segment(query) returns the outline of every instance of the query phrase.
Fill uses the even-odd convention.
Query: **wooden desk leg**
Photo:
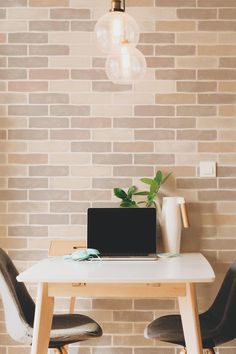
[[[35,316],[34,323],[33,338],[32,345],[31,354],[48,354],[48,347],[52,320],[54,305],[54,297],[48,297],[48,284],[43,283],[38,285],[38,289],[37,296]]]
[[[200,330],[199,317],[197,303],[195,288],[194,284],[188,283],[186,286],[186,296],[178,298],[179,302],[179,306],[183,327],[186,345],[187,351],[188,354],[202,354],[203,352],[201,334]]]

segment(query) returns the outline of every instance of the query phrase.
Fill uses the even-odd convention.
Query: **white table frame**
[[[138,262],[128,261],[129,266],[126,272],[127,262],[102,261],[100,264],[97,262],[93,264],[86,262],[74,264],[76,262],[66,263],[59,257],[54,261],[49,259],[39,262],[35,265],[19,275],[17,280],[32,283],[38,283],[34,328],[31,354],[46,354],[48,351],[49,338],[54,306],[54,298],[62,296],[73,296],[95,298],[158,298],[163,297],[174,298],[178,298],[179,307],[183,326],[187,350],[188,354],[202,354],[203,350],[200,329],[195,287],[195,283],[210,282],[214,280],[214,273],[210,265],[202,255],[197,253],[191,254],[183,254],[181,257],[169,259],[163,259],[151,262]]]

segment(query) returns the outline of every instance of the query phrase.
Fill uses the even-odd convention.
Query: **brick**
[[[175,138],[175,134],[174,131],[168,130],[153,129],[151,130],[139,130],[135,131],[135,140],[149,140],[153,141],[158,140],[172,140]]]
[[[95,24],[96,26],[96,21],[88,21],[82,20],[84,21],[71,21],[71,30],[74,31],[89,32],[93,32],[94,30]]]
[[[215,190],[213,191],[203,191],[205,192],[200,191],[198,192],[198,196],[199,200],[206,201],[220,201],[227,200],[231,201],[235,200],[236,194],[236,192],[231,190]]]
[[[98,200],[109,200],[111,196],[111,191],[96,190],[92,189],[94,190],[75,190],[71,192],[71,199],[74,200],[83,200],[87,201]]]
[[[154,55],[154,47],[153,45],[139,44],[138,46],[137,44],[137,49],[141,51],[141,53],[145,56],[150,55]]]
[[[30,189],[48,188],[48,180],[44,178],[9,178],[8,183],[8,187],[11,188]]]
[[[195,106],[188,105],[184,105],[177,107],[177,116],[212,116],[216,115],[216,107],[214,106],[195,105]]]
[[[68,191],[58,190],[42,190],[38,191],[36,190],[31,190],[33,191],[29,191],[29,200],[50,200],[48,201],[57,200],[68,200],[69,198],[69,193]]]
[[[198,51],[199,55],[212,56],[231,56],[236,54],[236,46],[234,45],[207,45],[201,45],[198,47]]]
[[[53,19],[89,19],[90,17],[90,11],[87,9],[65,8],[59,8],[55,9],[51,9],[50,12],[50,18]]]
[[[0,55],[12,56],[13,55],[26,55],[27,53],[27,46],[23,45],[0,45]]]
[[[77,153],[79,154],[73,153],[74,154],[67,153],[69,154],[51,154],[50,159],[50,163],[54,165],[54,164],[58,165],[62,164],[71,165],[83,165],[89,163],[91,159],[91,155],[89,154]]]
[[[68,128],[69,126],[69,122],[68,118],[58,117],[60,118],[51,118],[53,117],[48,118],[40,117],[41,118],[35,117],[37,118],[31,117],[29,120],[29,127],[32,128]]]
[[[60,80],[67,79],[69,78],[69,74],[68,70],[54,69],[32,69],[29,74],[29,78],[35,80],[33,79],[37,79],[41,80],[43,79],[50,80]]]
[[[184,32],[195,31],[196,27],[195,21],[185,21],[177,20],[179,21],[174,20],[170,21],[164,21],[160,20],[156,22],[156,31],[171,32],[169,31],[176,32]]]
[[[194,118],[186,118],[182,117],[180,118],[173,117],[175,118],[170,118],[164,117],[166,118],[156,118],[155,121],[155,126],[158,128],[169,128],[173,129],[188,128],[195,128],[196,126],[196,119]]]
[[[88,119],[89,118],[77,117],[72,117],[71,120],[71,127],[74,128],[110,128],[111,126],[111,120],[110,118],[102,117],[91,117]]]
[[[65,103],[69,103],[69,98],[68,94],[54,93],[32,93],[34,94],[29,94],[29,103],[36,104],[46,104]]]
[[[234,19],[235,21],[236,17],[236,9],[234,8],[227,8],[229,9],[225,8],[227,9],[219,9],[219,19]]]
[[[129,91],[131,90],[131,86],[129,85],[121,85],[115,84],[109,81],[103,81],[99,82],[92,82],[92,91],[103,92],[101,91],[115,92],[125,91]]]
[[[56,55],[68,55],[69,53],[69,47],[66,45],[53,45],[49,44],[51,45],[30,45],[29,48],[29,54],[32,55],[49,55],[47,56]]]
[[[177,94],[157,94],[156,97],[156,103],[161,104],[188,104],[195,103],[195,95],[191,94],[181,94],[175,93]]]
[[[153,152],[153,143],[151,142],[115,142],[114,145],[113,151],[116,152],[128,152],[126,151],[133,152]]]
[[[236,98],[236,95],[234,94],[199,94],[198,97],[198,103],[203,104],[225,104],[234,103]]]
[[[158,43],[165,43],[163,44],[170,43],[174,43],[174,34],[172,33],[143,33],[140,35],[140,39],[139,42],[142,43],[146,43],[144,44],[151,43],[155,44]]]
[[[69,151],[69,143],[67,142],[61,142],[63,141],[58,142],[52,141],[53,142],[47,141],[39,141],[35,142],[31,141],[30,143],[29,141],[29,151],[31,152],[35,152],[39,153],[40,152],[44,152],[48,153],[49,150],[51,153],[56,152],[65,152]]]
[[[45,154],[9,154],[8,157],[8,162],[12,164],[46,164],[48,161],[48,156]]]
[[[159,45],[155,46],[155,53],[157,56],[164,55],[185,56],[194,55],[195,53],[195,46],[187,45],[162,45],[158,46]]]
[[[155,0],[155,6],[160,7],[166,7],[168,6],[173,7],[196,7],[196,1],[194,0]]]
[[[130,154],[109,154],[105,153],[107,154],[93,154],[92,159],[93,164],[110,165],[121,165],[130,164],[132,161],[132,155]]]
[[[0,69],[0,76],[2,80],[9,80],[22,79],[26,79],[27,76],[26,71],[27,70],[21,69]]]
[[[198,28],[199,31],[218,31],[216,32],[223,31],[235,31],[236,29],[236,22],[234,21],[225,21],[219,20],[221,21],[199,21]]]
[[[198,147],[198,151],[201,152],[213,152],[218,153],[222,152],[227,153],[232,152],[236,152],[236,143],[232,142],[209,142],[207,143],[199,143]]]
[[[38,81],[33,82],[29,81],[11,81],[13,82],[9,82],[8,87],[9,91],[25,92],[42,91],[47,91],[48,89],[48,83],[45,81]]]
[[[8,200],[6,201],[13,200],[26,200],[27,198],[27,191],[23,190],[1,190],[0,196],[0,200]]]
[[[29,21],[29,30],[32,31],[68,31],[69,29],[69,22],[67,21],[56,21],[50,20],[52,21]]]
[[[198,6],[201,7],[236,7],[235,1],[233,0],[225,0],[222,4],[222,1],[220,0],[198,0]]]
[[[1,0],[0,7],[17,7],[15,6],[19,7],[23,6],[23,7],[27,6],[27,0],[10,0],[12,1],[6,0]]]
[[[112,168],[111,166],[105,166],[93,165],[89,166],[83,165],[85,166],[72,166],[71,169],[71,174],[72,176],[87,177],[97,177],[104,176],[102,177],[111,176]]]
[[[130,179],[120,178],[94,178],[93,180],[92,187],[95,188],[104,189],[108,189],[110,190],[118,186],[122,186],[122,188],[129,188],[132,183],[132,180]]]
[[[177,9],[177,17],[181,19],[188,19],[186,20],[193,19],[216,19],[217,17],[217,10],[215,9],[209,9],[203,8],[205,9]]]
[[[47,227],[43,226],[35,227],[37,226],[10,226],[8,229],[8,235],[12,237],[17,237],[15,236],[24,237],[45,237],[49,234],[48,233]]]
[[[9,130],[8,135],[9,140],[43,140],[47,139],[48,135],[48,132],[45,130],[41,130],[23,129],[18,129],[16,130]]]
[[[30,166],[29,169],[29,175],[32,176],[64,176],[68,175],[68,172],[69,170],[67,166],[45,166],[41,165],[43,166]]]
[[[147,154],[141,153],[139,154],[135,154],[134,157],[134,164],[141,165],[157,165],[155,164],[161,165],[165,165],[174,164],[175,159],[174,154]]]
[[[235,189],[236,187],[236,179],[234,178],[227,178],[225,179],[220,179],[219,182],[219,188],[222,189]]]
[[[74,152],[107,152],[111,151],[111,143],[107,142],[72,142],[71,145],[71,151]]]
[[[206,81],[207,82],[199,81],[178,81],[177,84],[177,91],[182,92],[209,92],[216,91],[217,87],[217,83],[216,82],[212,82]]]
[[[114,118],[113,122],[113,126],[117,128],[126,128],[124,127],[131,128],[152,128],[154,124],[153,119],[154,118],[141,117],[135,118],[133,117],[127,118],[117,117],[119,118]]]
[[[138,116],[167,116],[174,115],[174,107],[169,106],[155,105],[136,105],[134,109],[135,109],[135,115]]]
[[[48,58],[44,57],[9,57],[8,60],[8,66],[11,67],[34,68],[47,67],[48,65]],[[35,84],[33,83],[31,82],[31,84]]]
[[[77,202],[72,201],[68,202],[54,202],[50,203],[50,211],[56,213],[60,213],[65,212],[70,213],[74,212],[75,213],[79,213],[81,212],[86,213],[88,208],[90,205],[89,203],[83,202]]]
[[[216,179],[210,178],[178,178],[177,181],[177,188],[184,189],[213,189],[217,188],[217,183]]]
[[[40,225],[53,225],[68,224],[69,222],[69,216],[67,215],[59,214],[61,215],[54,214],[50,213],[52,214],[31,214],[29,217],[29,224]],[[45,259],[45,256],[44,257]]]
[[[174,67],[174,58],[169,57],[171,58],[164,57],[166,58],[152,57],[148,57],[147,59],[146,57],[147,67],[153,68],[164,67]]]
[[[47,43],[48,39],[48,35],[45,33],[29,33],[25,32],[27,33],[9,33],[8,38],[8,42],[11,43]]]
[[[236,168],[233,166],[219,166],[217,172],[219,177],[236,177]]]
[[[93,69],[85,70],[87,69],[82,69],[80,70],[71,70],[71,77],[72,79],[85,80],[106,80],[107,78],[107,76],[104,70],[97,69]]]
[[[219,61],[219,67],[231,68],[235,68],[236,62],[236,58],[220,58]]]
[[[185,129],[187,130],[181,130],[177,131],[177,140],[196,140],[194,141],[203,140],[216,140],[217,136],[217,131],[215,130],[191,130]]]
[[[29,0],[29,4],[30,6],[41,7],[56,7],[69,6],[69,0]]]
[[[164,69],[160,70],[157,70],[156,73],[156,79],[159,80],[193,80],[197,77],[196,76],[195,70],[185,69]]]
[[[68,129],[64,130],[59,129],[61,130],[51,130],[50,135],[50,139],[61,140],[87,140],[90,138],[90,134],[89,130],[75,129]]]
[[[120,167],[115,166],[114,169],[114,176],[130,176],[128,177],[152,176],[153,174],[153,168],[149,166],[118,166]]]
[[[55,116],[88,116],[90,112],[90,107],[85,105],[52,105],[50,109],[50,113]]]

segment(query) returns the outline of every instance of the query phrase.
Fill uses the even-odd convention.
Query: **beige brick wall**
[[[0,246],[6,248],[20,269],[46,256],[49,239],[57,238],[86,238],[86,211],[88,207],[116,205],[111,191],[114,186],[127,187],[138,183],[141,176],[152,176],[158,168],[174,172],[163,192],[184,195],[189,203],[191,229],[185,231],[182,240],[182,251],[202,251],[212,263],[219,279],[235,256],[236,208],[236,123],[235,118],[236,108],[236,0],[127,0],[127,10],[139,23],[141,30],[139,48],[146,56],[148,68],[144,81],[131,85],[115,85],[108,81],[104,69],[104,58],[96,47],[93,30],[96,20],[109,9],[109,0],[0,0],[0,204]],[[104,337],[96,342],[82,344],[79,354],[177,354],[175,347],[143,339],[143,326],[156,316],[178,310],[174,300],[143,301],[139,300],[79,300],[78,306],[101,322],[105,332]],[[17,345],[6,335],[2,311],[0,308],[0,354],[28,354],[29,349]],[[218,178],[202,179],[198,178],[198,164],[205,159],[218,162]],[[199,301],[202,311],[211,302],[218,285],[199,286]],[[236,344],[230,343],[219,351],[220,354],[236,353]],[[66,308],[67,301],[59,300],[58,308]],[[70,353],[78,353],[74,347]]]

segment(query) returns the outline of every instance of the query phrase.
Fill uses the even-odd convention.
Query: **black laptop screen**
[[[133,209],[125,208],[90,208],[88,211],[88,218],[87,243],[89,248],[94,248],[99,250],[102,256],[145,256],[156,253],[156,210],[153,208],[137,208]]]

